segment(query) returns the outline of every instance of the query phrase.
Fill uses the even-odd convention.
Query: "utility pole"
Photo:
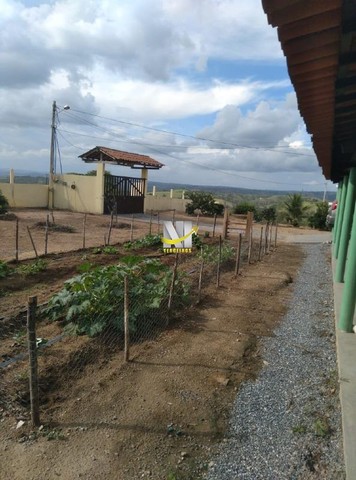
[[[53,101],[52,108],[52,113],[51,134],[50,157],[49,180],[49,187],[48,206],[49,210],[54,208],[54,184],[55,162],[55,146],[56,124],[56,101]]]
[[[327,182],[324,183],[324,187],[323,202],[327,201],[326,200],[327,186]]]

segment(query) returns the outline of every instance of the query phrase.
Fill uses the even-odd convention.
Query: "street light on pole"
[[[57,140],[56,139],[56,129],[57,127],[56,118],[59,112],[65,110],[70,110],[70,105],[65,105],[60,111],[56,105],[56,101],[53,101],[52,108],[51,136],[50,155],[49,183],[49,207],[53,209],[54,205],[53,185],[55,172],[55,152]]]

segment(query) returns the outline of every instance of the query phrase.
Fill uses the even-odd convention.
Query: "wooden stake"
[[[173,210],[172,221],[173,225],[175,225],[175,221],[176,209]]]
[[[133,240],[133,232],[134,220],[134,216],[133,214],[131,220],[130,235],[130,242],[134,241]]]
[[[49,223],[49,216],[48,213],[46,218],[45,235],[45,247],[44,252],[46,256],[48,252],[48,241]]]
[[[224,212],[223,229],[223,230],[222,234],[224,239],[226,239],[228,235],[228,230],[229,218],[229,214],[228,209],[229,208],[225,207]]]
[[[16,223],[15,238],[15,259],[16,263],[18,262],[19,258],[19,221],[20,220],[16,219]]]
[[[269,250],[271,249],[272,245],[272,235],[273,225],[271,222],[270,229],[269,246]]]
[[[264,229],[262,225],[261,228],[261,232],[260,236],[259,249],[258,260],[261,261],[262,250],[263,238],[263,229]]]
[[[172,279],[169,293],[168,304],[168,310],[170,310],[171,309],[174,292],[175,282],[176,278],[177,270],[179,255],[177,252],[175,255],[175,260],[173,268]],[[167,316],[167,324],[168,326],[169,319]]]
[[[221,264],[222,248],[222,238],[220,234],[219,238],[218,257],[217,274],[216,286],[219,287],[220,285],[220,268]]]
[[[203,276],[204,260],[202,255],[201,262],[199,275],[198,288],[198,293],[197,304],[199,304],[201,300],[202,279]],[[201,250],[201,255],[202,253],[202,248]]]
[[[276,223],[275,226],[275,232],[274,245],[275,249],[277,246],[277,237],[278,227],[278,223]]]
[[[236,256],[235,271],[235,275],[234,273],[235,278],[238,276],[240,267],[241,249],[242,241],[242,235],[240,232],[238,235],[238,242]]]
[[[157,213],[157,234],[161,233],[160,232],[160,216],[158,211]]]
[[[109,227],[107,241],[107,245],[110,245],[110,241],[112,228],[113,224],[113,217],[114,213],[112,210],[111,213]]]
[[[85,249],[86,247],[86,224],[87,214],[84,214],[83,223],[83,233],[82,244],[82,248]]]
[[[52,223],[55,224],[55,222],[53,210],[51,210],[51,213]]]
[[[268,254],[268,245],[269,229],[269,222],[266,223],[265,231],[265,235],[264,250],[264,254]]]
[[[36,259],[38,259],[38,254],[36,249],[35,244],[30,231],[29,227],[27,225],[27,229],[32,245],[33,248],[35,253]]]
[[[248,256],[247,261],[249,265],[251,262],[252,249],[253,243],[253,229],[252,224],[249,232],[248,243]]]
[[[151,209],[150,215],[149,230],[149,235],[152,235],[152,224],[153,210]]]
[[[214,214],[214,217],[213,230],[212,236],[215,237],[216,224],[217,220],[217,214]]]
[[[41,423],[40,421],[39,408],[39,400],[38,377],[37,349],[36,340],[36,319],[37,297],[33,296],[28,298],[27,319],[28,349],[29,355],[29,381],[30,397],[31,415],[32,425],[35,427],[39,427]]]
[[[128,284],[128,280],[127,275],[125,275],[124,280],[124,358],[125,362],[129,362],[130,348],[130,342],[129,321],[129,305]]]
[[[197,214],[197,219],[196,226],[199,227],[200,215],[200,213]]]

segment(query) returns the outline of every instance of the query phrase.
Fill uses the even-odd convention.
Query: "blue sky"
[[[295,95],[291,85],[275,30],[268,25],[260,0],[81,0],[24,1],[0,0],[1,20],[0,76],[1,122],[0,145],[0,168],[48,172],[51,112],[53,99],[61,107],[70,105],[70,110],[59,112],[58,136],[60,155],[57,162],[58,170],[83,172],[93,167],[82,163],[78,155],[98,145],[150,155],[166,165],[163,169],[150,173],[151,180],[208,185],[223,185],[253,188],[294,190],[324,190],[325,183],[298,110]],[[138,172],[109,165],[111,173],[129,175]],[[336,187],[328,182],[327,187],[330,191]]]

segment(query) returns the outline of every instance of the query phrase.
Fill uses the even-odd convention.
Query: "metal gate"
[[[121,213],[144,213],[144,203],[145,179],[110,175],[105,175],[104,192],[104,213],[108,214],[112,212]]]

